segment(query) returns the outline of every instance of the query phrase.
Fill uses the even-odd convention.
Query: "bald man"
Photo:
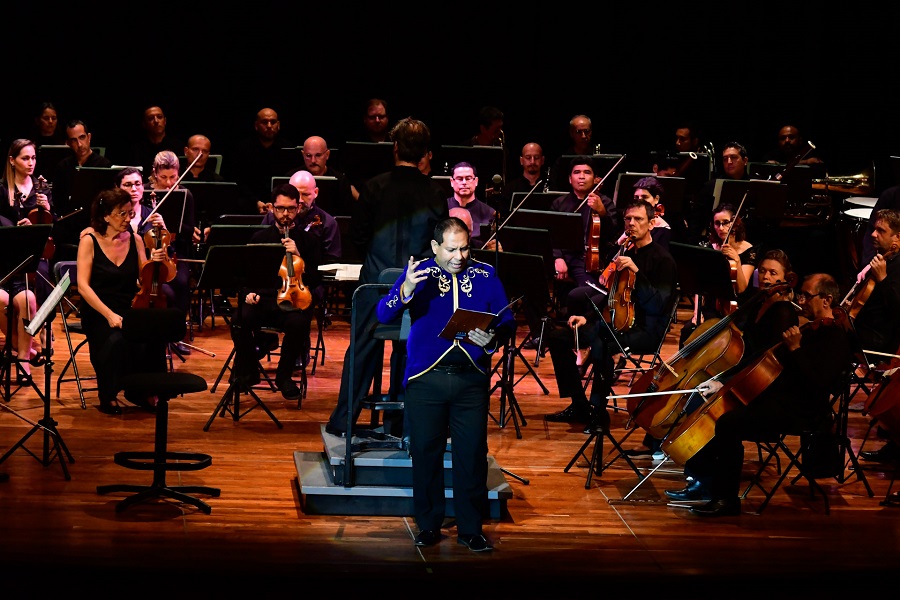
[[[359,195],[357,189],[352,185],[343,172],[339,171],[328,164],[331,152],[325,139],[319,136],[310,136],[303,142],[302,153],[306,170],[316,177],[334,177],[338,183],[334,197],[324,196],[319,199],[319,204],[333,215],[351,216],[352,208]]]
[[[511,210],[512,194],[517,192],[526,193],[534,189],[538,182],[542,182],[542,173],[545,162],[542,146],[535,142],[529,142],[524,145],[519,158],[519,162],[522,167],[522,173],[507,183],[504,187],[501,201],[505,203],[507,211]],[[543,186],[536,188],[536,192],[542,191]]]
[[[214,164],[207,167],[211,149],[211,142],[209,138],[203,135],[195,134],[188,139],[187,144],[183,150],[186,162],[184,166],[185,169],[193,163],[193,167],[185,174],[184,181],[195,181],[218,182],[224,181],[223,177],[215,171]]]
[[[465,208],[457,206],[450,209],[449,212],[449,216],[458,218],[464,222],[471,233],[474,224],[470,212]],[[495,239],[493,239],[488,242],[484,249],[489,250],[495,250],[497,243]],[[502,243],[499,249],[499,251],[502,251]]]
[[[296,147],[297,143],[281,134],[281,123],[277,112],[271,108],[263,108],[256,113],[253,134],[242,140],[228,154],[224,164],[225,170],[222,174],[226,181],[233,181],[238,184],[241,202],[246,212],[250,212],[255,206],[261,215],[266,213],[272,187],[272,177],[285,175],[284,156],[282,148]]]
[[[296,227],[301,227],[316,237],[320,245],[323,264],[340,262],[341,256],[341,239],[339,225],[333,216],[318,206],[316,202],[319,190],[315,178],[311,172],[301,169],[290,176],[289,183],[300,192],[300,199],[298,213],[294,221]],[[270,211],[263,218],[262,225],[274,224],[276,220],[274,213]]]

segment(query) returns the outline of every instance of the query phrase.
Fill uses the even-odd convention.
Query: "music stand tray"
[[[729,263],[725,256],[719,251],[709,248],[675,242],[670,242],[669,249],[677,265],[679,286],[682,293],[689,296],[697,294],[717,298],[734,298],[734,292]]]
[[[252,237],[255,233],[268,229],[271,226],[258,224],[253,225],[245,224],[226,224],[216,223],[211,225],[207,243],[210,249],[215,246],[236,246],[249,244]],[[275,271],[277,274],[277,267]]]
[[[285,255],[284,247],[279,244],[250,244],[248,245],[218,245],[210,247],[197,286],[202,289],[231,289],[240,290],[244,287],[257,288],[277,288],[280,283],[278,272]],[[256,403],[241,413],[240,398],[242,392],[236,382],[232,382],[229,386],[204,427],[204,431],[208,431],[216,415],[231,414],[235,423],[256,407],[262,408],[280,429],[283,426],[252,389],[246,391]],[[238,290],[238,306],[231,326],[240,326],[240,316],[243,303],[242,294]]]
[[[548,230],[550,234],[552,247],[556,249],[585,251],[585,228],[583,216],[579,213],[573,213],[554,211],[544,211],[524,209],[520,209],[510,216],[505,224],[511,227],[523,227]]]
[[[569,192],[533,192],[530,196],[523,207],[527,206],[531,210],[535,210],[550,211],[552,202],[556,199],[567,194]],[[519,205],[529,192],[514,192],[512,195],[511,206],[515,207]]]

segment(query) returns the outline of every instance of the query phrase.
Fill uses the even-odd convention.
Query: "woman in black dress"
[[[108,414],[121,414],[117,399],[120,376],[139,369],[143,371],[165,370],[165,346],[152,347],[130,343],[124,338],[121,330],[123,314],[130,309],[138,288],[139,279],[146,255],[142,239],[134,234],[130,226],[133,208],[130,194],[119,188],[101,191],[92,204],[91,225],[93,231],[82,237],[79,243],[77,259],[77,280],[79,293],[82,298],[81,316],[89,347],[91,361],[96,373],[101,412]],[[125,398],[137,405],[153,409],[154,404],[151,398]],[[154,249],[149,259],[160,261],[165,258],[165,249]]]

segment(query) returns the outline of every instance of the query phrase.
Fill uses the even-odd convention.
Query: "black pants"
[[[276,380],[288,379],[292,376],[298,358],[302,357],[304,364],[309,352],[309,335],[313,312],[311,307],[304,310],[286,311],[277,307],[273,300],[254,305],[243,304],[238,318],[231,321],[231,334],[236,350],[234,368],[234,375],[251,383],[257,381],[258,371],[257,338],[260,327],[266,326],[281,330],[284,334],[276,374]]]
[[[413,468],[413,495],[415,520],[420,529],[439,530],[445,515],[444,470],[443,460],[448,433],[451,439],[453,502],[459,536],[482,534],[482,522],[487,512],[487,429],[490,377],[472,366],[458,371],[445,371],[439,366],[408,382],[405,403],[410,430],[410,452]]]

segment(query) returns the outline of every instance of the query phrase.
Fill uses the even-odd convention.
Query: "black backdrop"
[[[861,3],[828,13],[811,3],[744,3],[732,10],[694,3],[686,15],[681,2],[657,8],[646,3],[573,5],[521,2],[508,7],[464,4],[331,4],[322,8],[259,2],[226,9],[227,3],[157,4],[111,8],[9,8],[5,49],[3,144],[28,132],[33,108],[45,98],[57,104],[61,119],[82,118],[94,131],[94,145],[116,147],[138,133],[143,107],[156,102],[166,110],[170,131],[184,137],[198,132],[210,136],[217,154],[251,133],[255,112],[266,105],[279,111],[283,133],[296,142],[311,134],[323,135],[334,148],[356,131],[365,99],[376,96],[388,99],[391,120],[412,114],[431,126],[437,144],[455,144],[475,133],[478,108],[489,103],[505,111],[505,131],[513,160],[524,141],[539,140],[551,158],[565,147],[568,118],[583,111],[594,119],[594,140],[604,152],[647,152],[671,147],[675,122],[683,117],[699,119],[716,148],[733,138],[746,144],[756,159],[773,146],[777,130],[784,120],[796,121],[825,157],[831,174],[855,174],[866,164],[900,152],[894,97],[898,53],[891,29],[899,16],[895,6],[876,12],[875,4]]]

